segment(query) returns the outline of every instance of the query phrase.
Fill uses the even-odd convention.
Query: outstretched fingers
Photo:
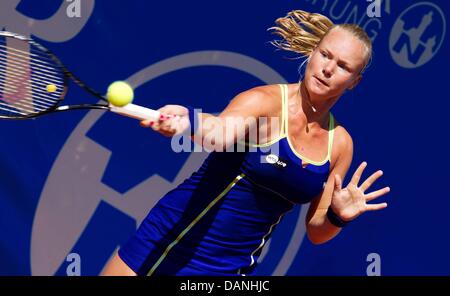
[[[367,204],[365,208],[366,211],[374,211],[383,209],[387,207],[387,203],[382,203],[378,204]]]
[[[370,201],[375,199],[390,192],[390,187],[387,187],[380,189],[365,195],[366,201]]]
[[[382,170],[378,170],[378,171],[374,173],[364,181],[360,187],[360,189],[364,192],[379,178],[383,175],[383,171]]]
[[[365,161],[361,163],[353,175],[351,180],[350,183],[351,184],[357,187],[363,173],[365,168],[366,168],[367,164]]]

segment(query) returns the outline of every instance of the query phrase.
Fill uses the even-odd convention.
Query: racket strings
[[[4,107],[1,109],[5,111],[16,112],[20,111],[25,112],[20,114],[31,114],[35,112],[39,112],[39,110],[35,110],[27,108],[27,106],[22,106],[24,105],[18,102],[13,102],[15,103],[3,104],[5,103],[0,103],[0,106]]]
[[[31,97],[25,98],[27,97],[23,97],[23,99],[19,100],[12,99],[8,96],[9,97],[1,97],[0,101],[0,105],[4,107],[3,110],[5,110],[5,108],[9,108],[8,110],[12,108],[15,109],[28,113],[31,113],[36,112],[35,104],[31,104],[27,102],[33,101]],[[0,86],[0,91],[5,94],[4,88]]]
[[[27,63],[31,66],[36,70],[36,72],[51,79],[57,79],[60,77],[53,75],[56,73],[61,73],[61,71],[52,67],[47,66],[44,68],[34,63]],[[0,48],[0,62],[2,63],[6,63],[14,65],[19,66],[23,65],[25,60],[21,60],[14,57],[10,56],[10,53],[6,53],[2,50]]]
[[[25,107],[49,108],[53,106],[57,100],[51,101],[46,98],[40,97],[36,95],[33,96],[32,97],[30,93],[23,94],[25,93],[12,93],[16,96],[22,96],[22,98],[20,99],[11,98],[11,94],[1,99],[0,101],[2,101],[9,104],[15,104],[15,103],[23,105]],[[4,94],[5,89],[7,93],[11,93],[12,92],[8,88],[4,88],[0,87],[0,92],[1,90]],[[26,96],[29,95],[28,97]]]
[[[16,109],[4,108],[1,106],[5,104],[1,104],[0,106],[0,110],[2,111],[6,111],[8,113],[16,114],[24,116],[31,114],[28,112],[25,113],[15,110]],[[8,105],[7,107],[9,107]]]
[[[38,107],[36,106],[41,107],[43,106],[37,104],[34,100],[32,104],[27,104],[22,102],[25,100],[4,103],[0,99],[0,106],[1,106],[5,107],[1,110],[8,111],[13,111],[17,109],[18,110],[26,113],[27,114],[31,114],[37,112],[42,112],[46,110],[51,106],[43,108],[36,108]]]
[[[54,92],[49,92],[46,90],[46,86],[40,85],[33,85],[35,81],[24,82],[22,81],[18,82],[10,77],[4,79],[0,72],[0,79],[1,81],[7,80],[6,83],[0,84],[0,89],[2,92],[3,96],[2,96],[5,101],[17,99],[24,96],[40,98],[43,102],[47,102],[53,104],[60,99],[60,95],[64,88],[64,85],[55,86],[58,90]]]
[[[16,90],[12,90],[7,88],[0,87],[0,91],[3,93],[7,92],[8,96],[0,99],[0,103],[2,101],[12,105],[16,104],[19,105],[26,107],[35,108],[35,107],[47,109],[52,107],[58,101],[57,99],[52,101],[47,99],[48,98],[37,96],[39,95],[32,95],[30,92],[26,93],[21,93],[13,92]],[[10,93],[13,93],[13,95],[17,96],[22,96],[22,99],[10,99],[11,97]],[[25,96],[30,95],[27,97]]]
[[[43,79],[39,80],[33,77],[28,78],[24,79],[27,74],[19,76],[19,75],[9,69],[5,71],[0,68],[0,80],[3,81],[7,79],[8,81],[13,83],[14,89],[22,89],[39,93],[42,93],[51,97],[55,96],[59,93],[55,92],[48,92],[46,88],[49,84],[53,84],[52,81],[46,80],[44,81]],[[62,90],[65,84],[61,83],[54,83],[57,89],[58,90]],[[28,85],[28,81],[36,87],[32,88]],[[58,100],[59,96],[54,99]],[[10,87],[9,90],[13,90]],[[50,100],[53,101],[55,100]]]
[[[47,53],[41,53],[40,55],[32,54],[39,57],[39,59],[31,59],[26,55],[17,55],[10,52],[15,51],[27,54],[25,51],[16,49],[12,47],[5,47],[4,45],[0,45],[0,64],[5,65],[6,62],[11,69],[17,73],[22,71],[17,71],[17,68],[23,69],[24,64],[29,64],[32,68],[34,73],[35,73],[41,77],[46,77],[50,82],[57,83],[63,83],[62,75],[63,76],[62,70],[59,65],[56,64],[55,61],[48,57]],[[32,51],[35,49],[31,46],[30,51]],[[38,64],[34,62],[40,62],[44,64]],[[47,63],[51,61],[51,64]],[[47,60],[47,62],[42,60]]]
[[[29,114],[38,112],[42,112],[47,110],[51,108],[55,105],[55,103],[51,104],[46,103],[43,99],[35,96],[31,96],[33,97],[18,99],[20,100],[9,100],[11,99],[5,100],[0,98],[0,105],[7,108],[13,108],[25,112]],[[1,90],[3,93],[3,88],[0,88],[0,92]]]
[[[55,62],[47,53],[39,49],[34,49],[36,48],[31,46],[30,51],[26,51],[12,47],[7,44],[6,40],[11,38],[5,38],[2,40],[0,40],[0,48],[3,48],[8,50],[9,51],[14,52],[14,55],[30,60],[33,60],[32,56],[33,57],[37,57],[39,59],[33,59],[35,60],[39,62],[43,62],[47,61],[53,63]]]
[[[0,84],[0,90],[3,95],[0,99],[10,104],[33,108],[34,107],[41,108],[35,111],[42,111],[51,107],[57,103],[60,98],[60,93],[64,90],[64,85],[60,83],[55,84],[56,90],[55,92],[48,92],[46,88],[49,85],[34,79],[24,79],[23,76],[17,76],[8,71],[7,72],[0,70],[0,81],[7,82]],[[27,105],[26,102],[30,102]]]
[[[0,39],[0,115],[5,115],[28,116],[37,113],[46,111],[56,105],[65,91],[64,75],[63,70],[47,53],[33,47],[24,41],[18,44],[16,39],[12,44],[29,47],[29,51],[21,50],[8,45]]]

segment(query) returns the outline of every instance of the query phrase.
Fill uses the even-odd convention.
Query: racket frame
[[[54,105],[43,111],[25,115],[17,116],[8,116],[0,115],[0,119],[11,119],[15,120],[20,119],[29,119],[34,118],[51,113],[69,111],[69,110],[94,109],[108,110],[126,116],[141,120],[150,119],[156,119],[160,117],[160,113],[157,111],[130,103],[122,107],[115,106],[109,103],[105,97],[84,83],[65,67],[59,58],[48,49],[32,39],[16,33],[5,31],[0,31],[0,37],[14,38],[28,43],[48,55],[51,59],[62,71],[63,85],[63,89],[59,98]],[[105,104],[85,104],[61,105],[68,91],[68,87],[69,81],[72,81],[89,93],[93,96],[105,102]]]

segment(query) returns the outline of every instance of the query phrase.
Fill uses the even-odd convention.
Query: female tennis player
[[[368,163],[360,163],[346,188],[341,184],[351,164],[353,151],[352,137],[336,120],[329,110],[346,91],[352,89],[360,82],[363,72],[371,59],[372,42],[362,28],[352,24],[335,25],[323,15],[296,10],[277,20],[273,31],[283,39],[272,43],[279,48],[295,52],[306,57],[307,64],[303,80],[293,84],[260,86],[238,94],[218,116],[205,113],[194,113],[192,108],[176,105],[168,105],[158,110],[164,115],[158,122],[144,121],[140,123],[168,137],[191,131],[194,141],[213,150],[200,168],[181,184],[165,195],[149,213],[136,232],[104,268],[103,275],[254,275],[258,258],[265,243],[283,216],[297,204],[311,203],[306,220],[307,235],[313,244],[325,243],[337,235],[345,225],[366,211],[385,209],[387,203],[371,204],[367,203],[389,192],[389,186],[369,193],[368,188],[383,174],[378,170],[362,182],[361,177]],[[270,129],[268,137],[254,144],[255,151],[221,153],[219,148],[234,146],[243,135],[233,129],[243,119],[279,117],[279,129]],[[224,130],[233,130],[218,138],[207,121],[216,123]],[[246,133],[255,128],[261,129],[269,126],[253,125],[245,129]]]

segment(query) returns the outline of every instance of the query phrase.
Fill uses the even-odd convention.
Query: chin
[[[308,78],[310,79],[306,79],[305,84],[309,94],[311,95],[318,96],[326,96],[328,93],[329,92],[327,87],[323,85],[318,85],[316,81],[313,77]]]

